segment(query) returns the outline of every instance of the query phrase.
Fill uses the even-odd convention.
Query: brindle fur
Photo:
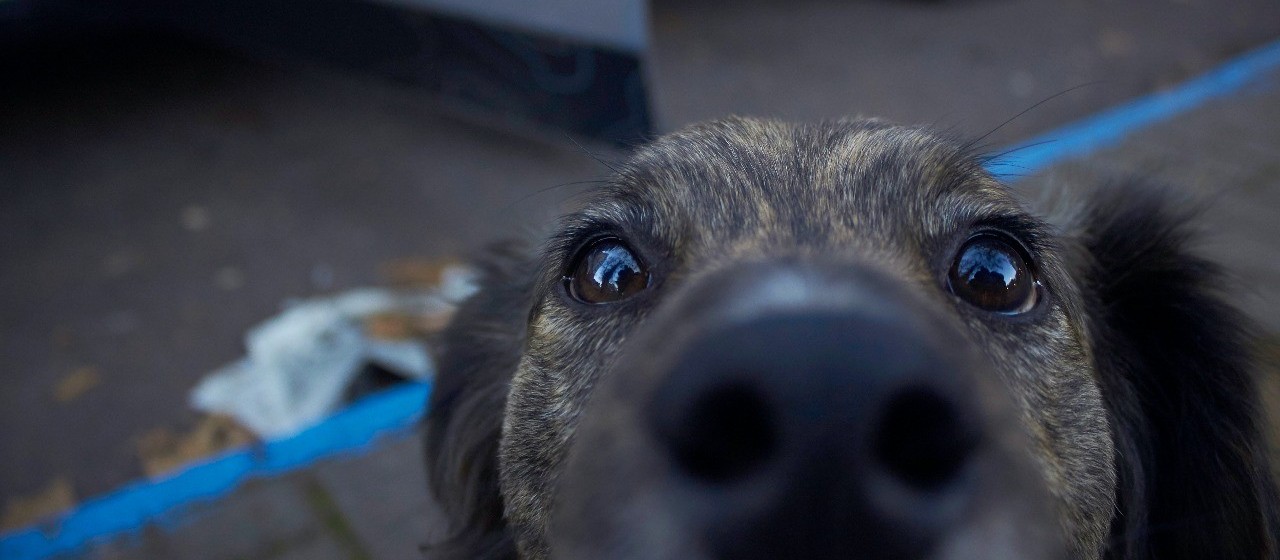
[[[1246,322],[1221,299],[1219,270],[1189,252],[1186,219],[1151,188],[1132,181],[1072,194],[1071,211],[1039,218],[985,171],[969,145],[924,130],[865,120],[799,125],[764,120],[730,119],[686,128],[641,148],[537,251],[511,246],[487,262],[479,294],[465,304],[446,337],[441,371],[430,406],[426,439],[430,485],[452,523],[450,536],[426,548],[430,559],[545,558],[557,478],[596,380],[611,373],[631,331],[690,280],[737,262],[779,257],[868,262],[894,275],[954,318],[988,360],[1014,400],[1073,558],[1271,558],[1276,556],[1276,494],[1267,468],[1256,393],[1248,362]],[[995,319],[956,300],[945,288],[944,275],[957,246],[977,226],[1001,228],[1022,240],[1034,256],[1048,299],[1029,317]],[[561,280],[573,255],[586,239],[606,233],[626,238],[649,261],[655,283],[640,301],[589,311],[565,298]]]

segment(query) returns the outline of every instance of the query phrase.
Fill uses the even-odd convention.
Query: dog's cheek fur
[[[1068,231],[1082,243],[1090,257],[1077,273],[1083,280],[1099,378],[1115,432],[1119,506],[1107,559],[1275,558],[1276,554],[1276,491],[1268,469],[1258,394],[1250,367],[1248,322],[1220,296],[1225,281],[1218,268],[1189,251],[1189,213],[1176,210],[1153,187],[1136,183],[1108,185],[1098,190]]]
[[[1010,394],[1034,445],[1032,452],[1051,495],[1055,497],[1063,534],[1068,536],[1071,559],[1097,559],[1105,547],[1111,517],[1115,510],[1116,473],[1113,464],[1114,446],[1100,388],[1093,375],[1093,367],[1082,340],[1061,307],[1055,307],[1045,319],[1034,324],[1002,324],[993,329],[989,323],[971,320],[970,331],[983,333],[973,342],[985,349]]]
[[[508,560],[516,558],[515,547],[505,523],[498,478],[498,451],[503,419],[502,414],[513,375],[525,345],[527,315],[531,305],[535,264],[521,245],[514,244],[493,252],[483,263],[478,293],[462,305],[444,336],[440,366],[426,419],[425,451],[429,486],[450,523],[446,536],[423,547],[426,557],[433,560]]]
[[[634,321],[629,313],[615,311],[607,313],[571,309],[556,293],[548,293],[531,320],[525,354],[515,371],[505,410],[501,444],[498,452],[500,488],[505,499],[505,519],[523,559],[542,559],[549,555],[546,538],[556,483],[581,413],[588,400],[591,389],[600,374],[611,369],[622,341]]]

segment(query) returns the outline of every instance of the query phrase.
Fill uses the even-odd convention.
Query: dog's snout
[[[1027,448],[1031,441],[986,354],[972,344],[962,328],[906,283],[874,266],[781,259],[726,267],[695,279],[668,300],[632,338],[615,371],[601,381],[567,469],[557,519],[566,558],[599,558],[643,542],[629,558],[751,559],[756,558],[1059,558],[1061,550],[1050,520],[1053,512]],[[1031,531],[1040,537],[1015,542],[981,537],[994,532]]]
[[[748,475],[757,467],[774,459],[779,444],[775,412],[765,396],[755,387],[745,384],[730,383],[723,386],[710,388],[679,410],[673,410],[671,416],[664,418],[659,429],[673,459],[684,472],[693,477],[712,484],[731,483],[736,479]]]
[[[973,423],[961,415],[955,403],[927,388],[912,388],[895,395],[884,407],[874,438],[874,459],[889,473],[902,483],[923,491],[936,490],[956,481],[966,461],[977,444],[978,438]]]
[[[767,315],[716,329],[690,344],[655,393],[648,409],[651,429],[676,476],[691,488],[684,494],[718,542],[713,545],[729,557],[752,557],[772,554],[744,533],[759,536],[778,526],[795,527],[784,519],[795,515],[824,518],[811,526],[829,528],[827,534],[805,541],[833,546],[814,554],[866,551],[869,544],[890,556],[918,554],[956,519],[969,492],[965,469],[981,439],[980,423],[955,380],[956,359],[904,321],[855,313],[806,312]],[[732,542],[755,542],[753,551],[737,551]],[[780,550],[794,551],[796,538],[788,537]]]

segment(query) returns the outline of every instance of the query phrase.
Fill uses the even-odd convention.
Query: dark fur
[[[429,484],[452,523],[448,538],[429,547],[429,556],[440,558],[496,559],[515,558],[515,548],[502,518],[503,508],[498,485],[498,444],[501,433],[503,409],[510,381],[522,350],[525,321],[531,301],[532,278],[520,260],[527,257],[508,251],[494,250],[491,258],[482,269],[481,290],[463,305],[442,341],[444,349],[428,415],[425,446]]]
[[[1214,264],[1191,254],[1191,212],[1175,208],[1151,186],[1132,183],[1105,187],[1096,192],[1079,235],[1093,259],[1087,284],[1095,298],[1092,325],[1106,400],[1117,427],[1120,508],[1112,529],[1113,541],[1107,558],[1272,558],[1277,555],[1276,491],[1269,474],[1258,399],[1252,375],[1247,320],[1223,301],[1224,275]]]
[[[1065,269],[1078,286],[1082,318],[1111,427],[1117,482],[1110,543],[1102,555],[1109,559],[1277,558],[1276,492],[1269,474],[1257,394],[1251,372],[1248,323],[1221,298],[1222,274],[1214,265],[1192,254],[1186,213],[1178,210],[1152,188],[1131,181],[1084,192],[1065,223],[1058,224],[1058,243],[1075,251]],[[516,559],[514,536],[504,520],[504,506],[499,483],[499,449],[505,403],[518,362],[526,349],[527,329],[538,295],[542,255],[516,247],[497,253],[485,267],[480,292],[464,305],[445,339],[445,350],[427,421],[427,461],[431,487],[452,523],[448,537],[427,547],[427,556],[436,559]],[[963,154],[965,159],[953,163],[976,174],[976,155]]]

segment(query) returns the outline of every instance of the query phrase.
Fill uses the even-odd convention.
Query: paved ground
[[[1249,91],[1210,103],[1186,115],[1150,127],[1135,134],[1119,146],[1098,152],[1083,160],[1059,165],[1042,175],[1025,180],[1021,186],[1031,194],[1057,183],[1075,184],[1115,180],[1135,173],[1169,185],[1204,205],[1202,252],[1225,265],[1234,278],[1226,290],[1274,336],[1280,334],[1280,220],[1280,128],[1273,123],[1280,122],[1280,73]]]
[[[906,122],[927,122],[979,135],[1039,101],[1074,87],[1079,89],[1024,115],[989,138],[994,145],[1003,145],[1192,76],[1236,53],[1280,36],[1280,4],[1266,1],[1156,0],[983,0],[914,1],[890,0],[803,0],[788,2],[769,0],[654,0],[654,60],[652,76],[658,117],[671,126],[731,113],[775,115],[802,121],[858,114]]]
[[[103,560],[116,560],[149,558],[216,559],[414,559],[432,527],[440,526],[421,484],[424,479],[420,440],[415,437],[399,437],[367,455],[330,460],[305,471],[274,479],[251,482],[226,500],[210,505],[193,507],[178,526],[162,529],[153,527],[142,534],[100,546],[86,556]]]
[[[377,282],[379,264],[399,257],[455,255],[542,222],[574,187],[540,190],[601,175],[603,168],[562,136],[532,138],[478,127],[442,115],[407,89],[317,68],[252,60],[174,40],[145,36],[43,51],[10,71],[0,114],[0,369],[6,373],[0,388],[0,451],[13,459],[0,464],[0,499],[29,495],[62,477],[77,497],[95,495],[141,475],[136,442],[157,427],[182,431],[194,423],[185,394],[202,374],[240,355],[241,334],[288,299]],[[1073,2],[982,0],[935,3],[865,2],[723,3],[657,2],[652,77],[657,112],[666,127],[730,112],[812,118],[861,113],[982,132],[1044,97],[1085,82],[1103,82],[1065,95],[1016,120],[993,137],[996,144],[1014,141],[1194,74],[1231,55],[1280,36],[1280,6],[1273,2]],[[184,525],[98,551],[104,557],[170,558],[404,558],[425,538],[430,519],[414,440],[404,440],[363,457],[338,460],[297,475],[253,484],[223,503],[201,508]],[[1212,220],[1222,227],[1214,246],[1240,272],[1250,310],[1280,333],[1280,235],[1273,220],[1280,208],[1279,99],[1274,88],[1223,101],[1138,135],[1081,166],[1069,163],[1049,175],[1058,179],[1131,170],[1154,171],[1180,188],[1221,198]],[[100,382],[67,400],[57,387],[88,371]]]
[[[187,392],[203,374],[242,355],[245,329],[274,314],[287,299],[376,283],[379,265],[397,257],[459,255],[541,218],[537,206],[520,202],[540,189],[599,175],[600,167],[563,138],[528,139],[469,125],[432,112],[408,90],[318,70],[257,63],[177,42],[144,37],[47,55],[65,76],[30,85],[0,109],[0,212],[0,370],[6,373],[0,396],[3,455],[25,459],[0,465],[0,497],[32,493],[57,475],[71,478],[77,496],[99,494],[141,474],[136,440],[159,426],[186,430],[195,420],[186,403]],[[86,369],[95,372],[101,383],[67,403],[54,397],[60,382]]]

